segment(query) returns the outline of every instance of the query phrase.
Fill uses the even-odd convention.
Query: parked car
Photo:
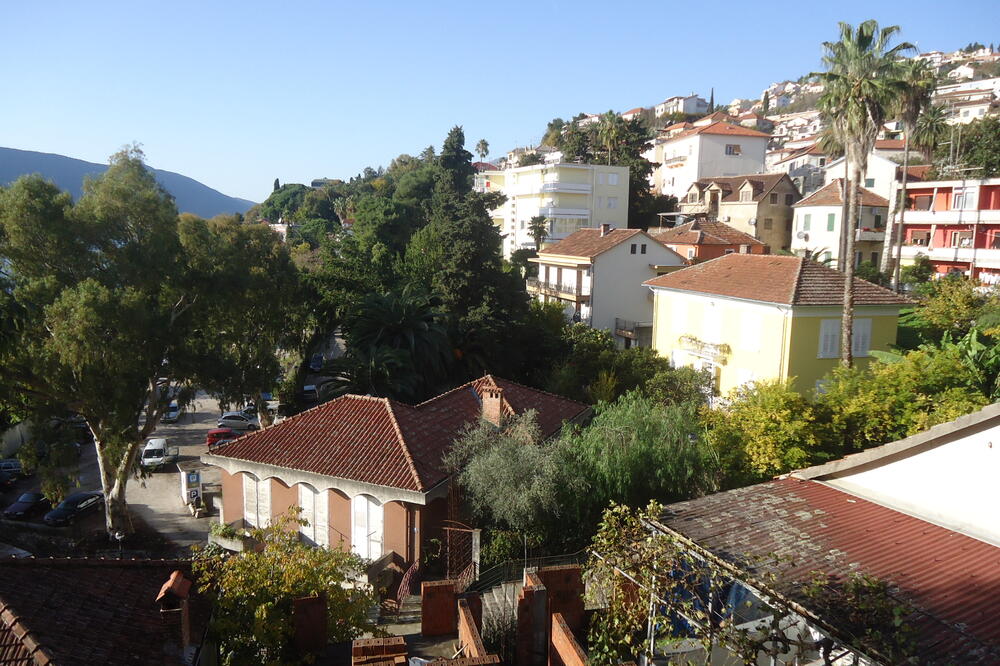
[[[15,481],[15,477],[11,474],[7,472],[0,471],[0,489],[8,489],[13,485]]]
[[[58,526],[72,524],[82,516],[100,509],[104,501],[103,494],[99,491],[86,491],[72,494],[64,500],[54,509],[45,514],[44,521],[47,525]]]
[[[0,472],[5,472],[14,477],[22,477],[27,476],[24,472],[20,461],[15,458],[0,460]]]
[[[140,460],[140,465],[145,469],[154,470],[166,464],[176,462],[179,454],[179,447],[170,447],[166,438],[154,438],[148,440],[142,452]]]
[[[240,435],[231,428],[220,428],[209,430],[206,436],[206,444],[209,448],[217,445],[224,441],[230,441],[238,437]]]
[[[257,430],[259,427],[259,420],[254,416],[248,416],[239,410],[235,412],[228,412],[223,414],[218,421],[217,426],[220,428],[227,427],[236,430]]]
[[[171,401],[161,418],[161,422],[167,424],[176,423],[180,416],[181,410],[177,402],[178,401]]]
[[[10,520],[21,520],[26,519],[32,515],[50,509],[51,505],[48,499],[40,492],[28,492],[20,495],[17,500],[6,508],[3,512],[3,517]]]
[[[314,372],[318,372],[322,369],[324,362],[324,358],[322,354],[317,353],[312,355],[310,359],[309,366],[310,370]]]

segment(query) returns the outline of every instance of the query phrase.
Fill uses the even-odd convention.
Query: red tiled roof
[[[755,174],[740,176],[703,178],[692,184],[702,191],[714,185],[721,189],[723,194],[721,203],[740,203],[739,190],[747,181],[751,184],[753,192],[752,201],[758,202],[776,186],[781,180],[788,180],[792,184],[790,177],[784,173],[774,173],[770,174]],[[684,205],[685,201],[681,200],[680,205]]]
[[[491,163],[487,162],[478,161],[471,164],[477,172],[488,171],[492,171],[499,170],[497,166]]]
[[[0,559],[0,663],[21,666],[40,664],[123,664],[152,665],[184,663],[181,654],[181,636],[177,614],[161,615],[156,599],[162,584],[178,569],[191,578],[190,561],[154,560],[43,559]],[[199,643],[208,619],[208,602],[196,594],[191,594],[190,607],[193,639]]]
[[[342,396],[288,419],[277,425],[252,433],[211,451],[215,455],[418,492],[426,491],[448,477],[440,462],[462,427],[480,418],[482,389],[486,387],[501,387],[507,413],[522,413],[528,409],[536,409],[539,426],[546,437],[556,434],[564,421],[576,419],[589,409],[586,405],[506,380],[487,375],[415,406],[408,405],[391,399],[352,395]]]
[[[842,185],[844,179],[837,178],[815,192],[794,204],[794,207],[821,206],[843,206]],[[861,186],[859,190],[859,205],[877,207],[888,207],[889,203],[886,199]]]
[[[591,259],[611,249],[621,243],[643,232],[638,229],[612,229],[602,237],[600,228],[585,228],[577,231],[558,242],[546,247],[538,253],[542,255],[556,255],[577,257]]]
[[[744,244],[763,245],[761,241],[724,223],[699,220],[694,221],[669,229],[655,230],[651,227],[647,232],[655,239],[664,244],[676,243],[681,244],[708,245],[740,245]]]
[[[933,165],[927,164],[923,165],[917,165],[909,166],[907,170],[908,175],[907,182],[921,181],[926,179],[927,174],[931,169]],[[902,171],[902,167],[898,167],[900,172],[896,179],[901,179]]]
[[[877,150],[903,150],[905,145],[904,139],[882,139],[875,142],[874,148]]]
[[[734,253],[648,280],[644,284],[648,286],[781,304],[805,306],[836,306],[842,303],[845,275],[840,272],[818,263],[795,256],[738,254]],[[889,290],[858,278],[854,278],[855,305],[905,305],[911,302]]]
[[[918,611],[910,620],[915,629],[922,663],[1000,664],[1000,632],[995,594],[1000,588],[1000,551],[998,547],[816,482],[787,478],[669,505],[660,522],[715,554],[745,562],[754,561],[776,576],[780,590],[808,608],[812,603],[802,595],[801,586],[810,582],[817,571],[842,579],[857,571],[893,583],[902,598]]]
[[[620,114],[621,116],[636,114],[640,113],[644,111],[644,107],[638,107],[631,109]]]
[[[770,135],[750,128],[725,122],[715,122],[705,126],[696,126],[685,130],[671,137],[666,138],[665,141],[672,141],[678,139],[701,134],[712,135],[739,136],[768,138]]]
[[[778,161],[779,164],[788,161],[793,160],[806,155],[825,155],[825,152],[820,147],[818,143],[814,143],[804,148],[797,149],[789,155]]]

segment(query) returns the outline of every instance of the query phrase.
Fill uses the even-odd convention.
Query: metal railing
[[[419,580],[419,558],[413,562],[413,564],[407,570],[404,575],[397,590],[395,611],[398,616],[405,600],[409,596],[412,585]]]
[[[585,563],[588,557],[588,551],[584,549],[574,553],[559,555],[505,561],[481,573],[478,577],[467,589],[471,591],[483,592],[504,583],[521,580],[525,569]]]
[[[640,328],[648,328],[652,327],[652,322],[638,322],[619,318],[615,318],[615,333],[620,336],[634,338],[637,334],[637,330]]]
[[[534,290],[554,294],[569,294],[577,296],[588,296],[589,294],[584,292],[581,286],[573,285],[566,285],[555,282],[544,281],[537,278],[526,278],[526,287],[530,290]]]

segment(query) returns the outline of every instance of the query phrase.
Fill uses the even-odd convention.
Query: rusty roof
[[[15,666],[34,666],[38,664],[132,664],[153,665],[186,663],[182,657],[178,614],[161,615],[156,599],[162,584],[177,570],[191,577],[191,561],[163,560],[112,560],[79,558],[53,559],[0,559],[0,664]],[[209,604],[202,596],[191,594],[192,639],[199,644],[208,620]]]
[[[843,206],[842,189],[843,178],[836,178],[815,192],[795,203],[793,207],[824,206]],[[888,207],[888,200],[863,187],[859,187],[859,205],[877,207]]]
[[[538,255],[554,255],[567,256],[591,259],[634,237],[644,233],[639,229],[612,229],[602,236],[600,228],[583,228],[571,234],[564,239],[542,249]]]
[[[644,284],[648,286],[713,295],[799,306],[838,306],[842,304],[845,274],[823,265],[797,256],[739,254],[733,253],[648,280]],[[858,278],[854,278],[855,306],[878,305],[903,306],[912,302],[889,290]]]
[[[508,414],[519,414],[529,409],[536,409],[539,426],[545,437],[555,434],[565,421],[575,419],[590,409],[584,404],[507,380],[487,375],[413,407],[392,399],[353,395],[342,396],[292,417],[274,426],[248,434],[210,451],[213,455],[419,492],[427,491],[447,477],[441,460],[455,437],[465,425],[478,419],[481,413],[481,395],[484,388],[503,389],[503,410]]]
[[[672,243],[702,245],[739,245],[743,244],[764,245],[761,241],[724,223],[704,220],[695,220],[688,223],[667,229],[656,229],[650,228],[648,232],[650,236],[664,244]]]
[[[1000,590],[1000,548],[839,490],[819,482],[787,478],[669,505],[661,519],[662,525],[687,537],[700,547],[732,562],[767,562],[753,566],[775,574],[781,591],[809,608],[810,601],[802,596],[801,589],[818,571],[842,579],[857,571],[891,582],[900,597],[918,611],[911,621],[917,631],[922,663],[1000,663],[1000,624],[997,620],[997,594]]]

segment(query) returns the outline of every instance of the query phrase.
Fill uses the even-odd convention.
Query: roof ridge
[[[566,401],[571,402],[590,408],[591,406],[586,404],[556,393],[526,385],[516,381],[504,378],[501,378],[501,381],[525,389],[560,399]],[[504,388],[497,384],[495,384],[500,388]]]
[[[422,490],[424,486],[423,482],[418,473],[412,456],[393,409],[393,401],[387,398],[383,398],[388,413],[399,444],[404,456],[417,488]],[[413,409],[415,408],[403,403],[397,403]]]
[[[802,277],[806,260],[800,257],[796,257],[798,260],[798,265],[790,296],[789,303],[793,305],[798,301],[800,291],[802,283]]]
[[[34,663],[57,663],[55,655],[41,642],[34,631],[25,623],[24,619],[10,604],[5,602],[0,597],[0,622],[5,624],[23,650],[31,657]]]

